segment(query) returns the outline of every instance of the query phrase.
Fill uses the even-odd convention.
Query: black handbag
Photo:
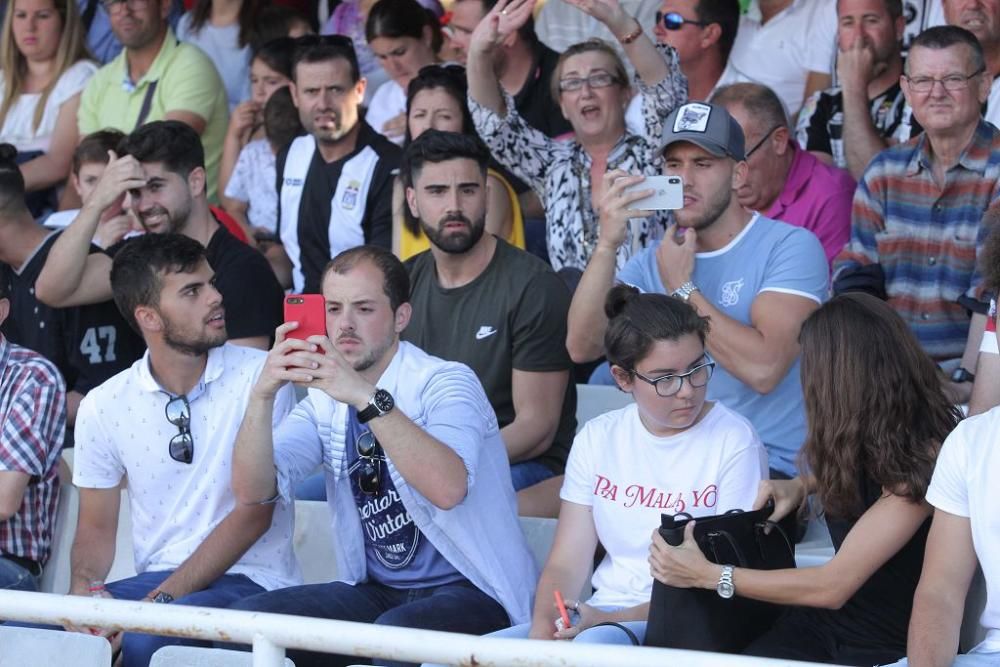
[[[676,588],[654,580],[650,603],[645,644],[650,646],[729,653],[739,653],[770,628],[782,610],[782,606],[739,597],[738,587],[734,597],[725,600],[714,590]],[[795,531],[795,514],[791,514],[778,523],[767,520],[773,511],[773,503],[755,511],[732,510],[720,515],[698,518],[694,530],[694,537],[703,554],[714,563],[753,569],[772,569],[795,568],[794,546],[789,537]],[[660,534],[668,544],[675,546],[682,544],[686,524],[693,518],[688,514],[680,513],[673,516],[662,514]]]

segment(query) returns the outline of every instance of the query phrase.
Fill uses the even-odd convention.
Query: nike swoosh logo
[[[481,340],[493,335],[498,331],[491,327],[482,327],[476,334],[476,339]]]

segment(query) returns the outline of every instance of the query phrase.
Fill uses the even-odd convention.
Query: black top
[[[34,286],[60,233],[56,232],[47,237],[25,264],[20,274],[5,265],[0,266],[10,296],[11,314],[3,326],[3,332],[12,342],[32,349],[51,360],[64,376],[67,388],[84,394],[119,372],[127,368],[145,352],[145,345],[140,336],[128,325],[112,301],[83,306],[55,309],[43,304],[35,297]],[[104,252],[97,245],[91,245],[90,253]]]
[[[550,82],[555,70],[559,54],[538,41],[534,49],[534,65],[533,72],[522,88],[514,97],[515,107],[521,117],[530,125],[540,130],[550,137],[555,137],[572,132],[573,128],[563,115],[558,102],[551,97]]]
[[[417,255],[406,262],[411,281],[412,318],[401,337],[437,357],[466,364],[477,374],[494,409],[501,428],[512,422],[515,416],[512,392],[512,373],[514,369],[538,372],[568,370],[573,366],[565,347],[567,320],[570,296],[565,284],[545,262],[498,239],[496,252],[485,270],[471,282],[458,288],[446,289],[439,285],[433,254],[429,250]],[[536,459],[558,474],[563,472],[575,432],[576,391],[571,379],[564,396],[558,430],[550,448]]]
[[[888,561],[871,576],[840,610],[829,612],[829,622],[839,637],[841,643],[864,647],[886,647],[888,653],[902,656],[906,654],[906,641],[914,594],[921,573],[925,545],[931,521],[929,516],[910,540]],[[827,524],[834,547],[838,551],[857,520],[844,520],[827,516]],[[882,496],[882,487],[866,479],[860,487],[866,510]]]
[[[297,236],[305,293],[319,293],[323,270],[333,255],[330,241],[331,201],[343,172],[350,169],[350,163],[368,147],[378,155],[367,194],[361,227],[365,243],[391,249],[392,243],[392,193],[394,178],[401,156],[401,149],[376,131],[363,121],[359,121],[360,125],[355,148],[352,152],[341,159],[326,163],[318,149],[314,151],[304,184],[298,213]],[[285,166],[290,145],[281,149],[276,158],[276,168],[278,201],[279,241],[281,236],[282,213],[280,209]]]
[[[273,337],[275,329],[283,322],[283,304],[284,292],[269,263],[260,252],[236,238],[220,224],[206,248],[206,257],[216,274],[216,286],[223,298],[228,339],[237,339],[262,336]]]

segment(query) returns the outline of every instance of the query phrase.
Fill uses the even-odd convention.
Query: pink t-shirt
[[[795,154],[784,188],[770,208],[762,213],[767,217],[810,230],[819,238],[830,264],[850,239],[852,201],[856,184],[848,172],[842,169],[824,164],[813,155],[800,149],[791,141],[790,146]]]

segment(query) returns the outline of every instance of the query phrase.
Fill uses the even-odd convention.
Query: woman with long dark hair
[[[805,321],[800,335],[802,383],[808,422],[807,437],[801,452],[802,473],[796,480],[763,482],[755,506],[762,506],[768,497],[775,499],[775,519],[798,509],[810,493],[821,503],[836,553],[825,565],[798,569],[763,571],[736,568],[731,572],[736,595],[789,606],[773,628],[746,650],[748,654],[767,657],[863,665],[890,663],[904,655],[913,596],[920,574],[931,511],[924,498],[941,443],[962,417],[944,394],[941,374],[902,319],[885,302],[867,295],[850,292],[828,301]],[[716,589],[724,568],[706,560],[688,532],[683,545],[671,548],[656,533],[650,552],[651,571],[657,579],[670,586]]]

